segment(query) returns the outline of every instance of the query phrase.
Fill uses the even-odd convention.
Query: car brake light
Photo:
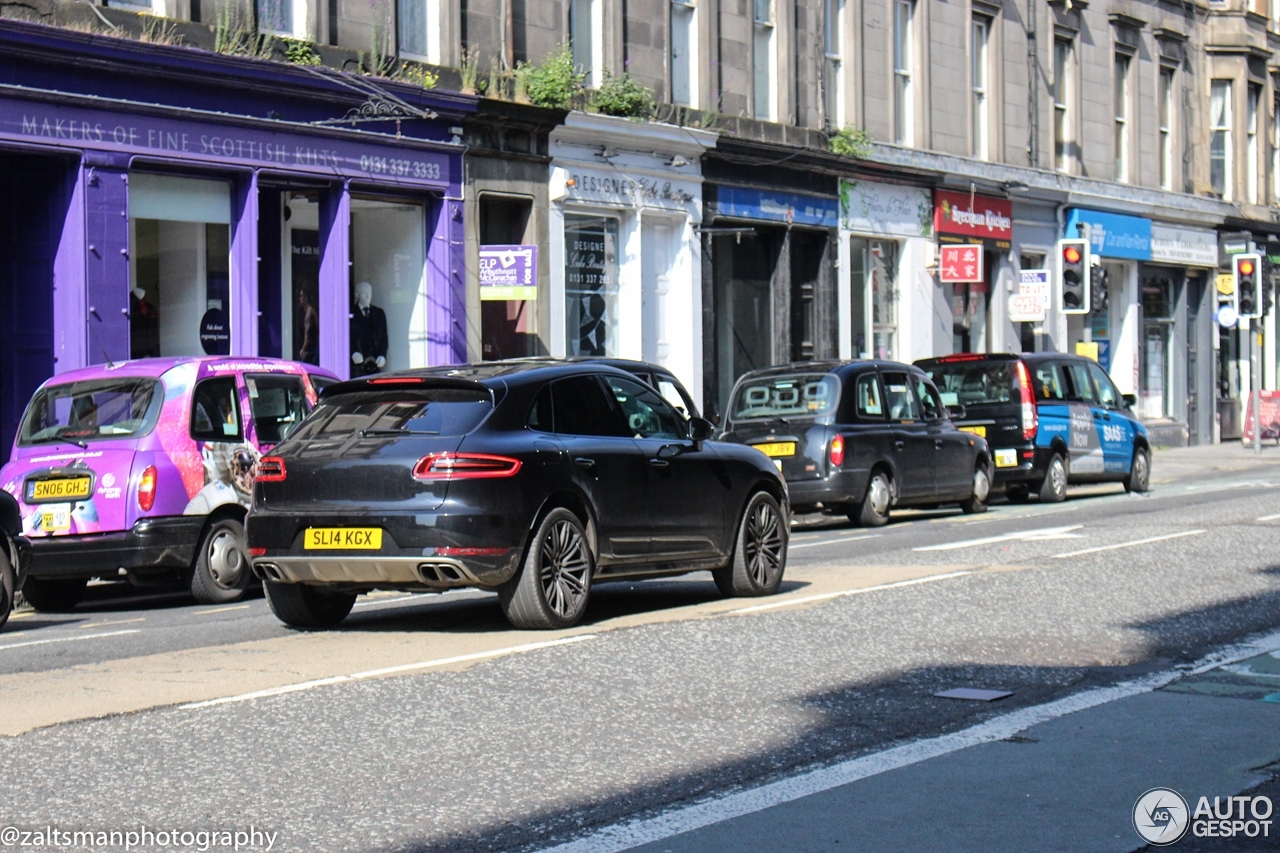
[[[435,550],[435,556],[448,557],[473,557],[496,556],[504,556],[512,550],[506,547],[440,547]]]
[[[446,480],[492,478],[502,478],[514,476],[522,467],[522,461],[514,458],[486,454],[464,453],[455,454],[446,452],[429,454],[418,462],[413,472],[415,478],[427,480]]]
[[[256,482],[283,482],[287,476],[286,464],[282,457],[274,456],[266,456],[259,460],[255,478]]]
[[[423,380],[415,377],[388,377],[386,378],[378,378],[366,380],[368,384],[379,385],[419,385],[423,384]]]
[[[835,435],[831,441],[829,449],[829,456],[831,465],[834,469],[841,467],[844,459],[845,451],[844,438],[839,435]]]
[[[144,470],[140,478],[137,493],[137,501],[141,510],[145,512],[151,510],[155,502],[156,490],[157,470],[154,465],[149,465]]]
[[[251,557],[261,557],[266,555],[267,548],[262,547],[251,547],[248,549]]]
[[[1015,364],[1021,391],[1021,406],[1022,434],[1023,440],[1032,440],[1036,435],[1038,427],[1038,412],[1030,375],[1025,362],[1019,361]]]

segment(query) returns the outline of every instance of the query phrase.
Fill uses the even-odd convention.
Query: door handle
[[[905,446],[905,442],[902,440],[895,440],[895,446],[897,450],[903,450]]]
[[[943,442],[939,439],[935,439],[935,449],[941,450],[943,446]]]
[[[669,467],[669,463],[667,460],[658,458],[650,458],[649,461],[650,466],[657,468],[665,468]]]
[[[592,468],[595,464],[595,460],[588,457],[575,457],[574,462],[575,464],[585,468]]]

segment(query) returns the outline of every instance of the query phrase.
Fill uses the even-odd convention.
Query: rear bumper
[[[57,579],[89,578],[114,574],[120,569],[156,568],[185,569],[191,565],[205,521],[205,516],[172,516],[141,519],[128,531],[70,536],[36,537],[30,540],[31,554],[29,573],[31,577]]]
[[[829,506],[855,503],[862,500],[866,487],[868,471],[838,470],[821,479],[807,480],[788,480],[786,484],[790,503],[793,511],[802,512],[819,504]]]
[[[1050,448],[1043,448],[1027,443],[1008,448],[991,448],[994,476],[994,482],[998,485],[1038,482],[1044,478],[1051,452]],[[1010,451],[1016,453],[1017,465],[999,467],[997,453]]]
[[[380,554],[368,557],[351,555],[329,556],[312,555],[266,556],[253,559],[254,573],[261,579],[279,582],[345,586],[361,589],[393,587],[440,589],[458,587],[496,587],[514,575],[514,562],[521,555],[514,550],[501,557],[471,557],[463,558],[428,555]]]

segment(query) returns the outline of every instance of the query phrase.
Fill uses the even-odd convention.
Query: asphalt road
[[[1216,646],[1280,626],[1280,469],[1272,452],[1259,466],[1222,471],[1191,466],[1157,484],[1149,497],[1128,496],[1112,487],[1079,490],[1067,504],[1003,506],[979,517],[949,511],[902,514],[888,527],[869,531],[826,519],[796,525],[784,594],[772,599],[724,601],[705,574],[668,582],[599,587],[584,625],[570,632],[513,632],[505,626],[493,596],[475,593],[367,598],[341,629],[321,635],[297,635],[276,624],[262,599],[222,608],[196,606],[181,596],[117,598],[105,587],[77,614],[18,616],[0,637],[0,695],[10,733],[32,720],[68,721],[0,739],[0,771],[13,781],[2,819],[17,827],[226,829],[269,828],[283,850],[493,850],[543,847],[617,820],[969,725],[995,715],[1190,661]],[[937,699],[932,693],[957,686],[1014,691],[993,704]]]

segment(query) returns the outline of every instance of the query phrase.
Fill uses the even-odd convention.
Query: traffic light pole
[[[1262,336],[1260,331],[1255,331],[1252,321],[1248,332],[1251,344],[1251,365],[1250,374],[1252,393],[1252,423],[1254,434],[1254,445],[1255,455],[1260,455],[1262,451],[1262,443],[1260,411],[1261,395],[1260,369],[1261,365],[1260,353],[1262,342]]]

